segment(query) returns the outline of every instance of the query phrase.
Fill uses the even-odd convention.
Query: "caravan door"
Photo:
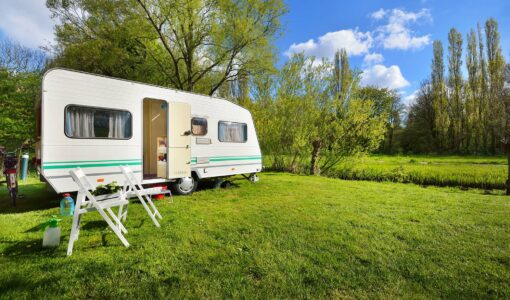
[[[168,113],[168,150],[167,152],[168,174],[167,178],[172,179],[176,178],[191,177],[191,108],[189,104],[176,102],[169,102]]]

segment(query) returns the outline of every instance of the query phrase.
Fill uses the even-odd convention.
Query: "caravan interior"
[[[162,100],[148,99],[144,99],[143,102],[143,179],[166,178],[167,172],[166,164],[167,160],[167,102]]]

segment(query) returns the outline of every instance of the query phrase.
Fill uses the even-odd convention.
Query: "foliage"
[[[464,145],[465,141],[462,136],[465,132],[464,102],[465,102],[463,93],[464,81],[461,73],[462,61],[462,35],[453,27],[448,34],[449,47],[448,45],[448,68],[449,72],[448,81],[449,94],[448,101],[448,111],[450,115],[450,125],[448,130],[451,146],[456,152],[460,152],[461,147]]]
[[[0,67],[0,145],[6,146],[7,150],[11,151],[20,146],[25,141],[31,139],[35,136],[35,102],[40,94],[41,76],[39,72],[23,72],[17,73]]]
[[[434,94],[433,89],[433,84],[427,81],[421,83],[420,89],[418,90],[418,94],[414,102],[410,105],[408,114],[406,127],[402,135],[402,147],[405,152],[416,153],[430,153],[436,150],[435,146],[437,142],[436,138],[438,133],[435,126],[437,114],[434,113],[435,109],[433,108],[438,106],[437,94]]]
[[[7,151],[12,151],[16,148],[20,147],[23,142],[32,139],[35,135],[36,111],[36,103],[41,91],[41,77],[46,58],[43,52],[25,47],[8,39],[3,39],[0,43],[0,146],[6,147]]]
[[[280,73],[273,79],[262,78],[255,80],[255,101],[253,108],[256,124],[263,152],[273,158],[272,168],[284,169],[296,172],[308,172],[318,174],[322,170],[327,170],[347,156],[370,151],[377,149],[384,136],[385,126],[388,119],[388,107],[384,95],[391,93],[386,90],[379,93],[359,92],[357,76],[353,76],[351,71],[341,71],[342,66],[334,66],[327,60],[317,61],[313,58],[299,54],[293,56],[283,67]],[[336,82],[340,76],[340,81],[347,80],[349,84]],[[348,66],[345,56],[343,65]],[[303,165],[309,165],[304,169],[299,167]]]
[[[400,144],[399,135],[401,130],[402,120],[402,116],[405,111],[405,107],[401,102],[400,96],[398,95],[397,91],[384,88],[380,88],[368,86],[359,88],[356,92],[356,97],[373,101],[374,115],[380,115],[384,114],[388,117],[386,121],[386,130],[384,140],[380,145],[379,152],[388,153],[393,153],[399,150],[401,146]]]
[[[136,203],[130,205],[126,225],[131,246],[125,249],[97,212],[82,217],[80,236],[72,257],[65,256],[72,218],[64,218],[61,224],[62,232],[61,245],[54,250],[41,247],[42,232],[33,229],[53,214],[58,214],[58,195],[49,196],[41,183],[22,186],[20,190],[24,195],[17,209],[0,207],[0,234],[0,293],[3,298],[166,298],[244,298],[255,299],[278,298],[473,298],[510,298],[509,243],[510,209],[507,198],[497,195],[485,195],[478,190],[463,191],[452,188],[439,188],[389,183],[360,182],[277,173],[261,174],[261,181],[254,185],[242,179],[239,188],[224,190],[203,190],[186,197],[175,197],[174,204],[159,200],[155,203],[162,215],[161,228],[154,227],[142,206]],[[5,188],[0,187],[0,205],[9,206]]]
[[[461,33],[452,27],[448,35],[448,78],[444,76],[444,60],[443,47],[440,41],[435,41],[433,49],[434,53],[431,69],[431,92],[424,92],[428,87],[422,86],[420,103],[410,107],[409,117],[410,121],[403,135],[404,143],[409,151],[424,153],[496,154],[501,152],[500,142],[505,140],[505,124],[507,123],[505,115],[505,96],[504,73],[505,64],[500,43],[500,36],[497,22],[491,18],[485,22],[485,31],[479,24],[477,32],[472,28],[467,36],[467,51],[465,58],[467,73],[467,81],[463,77],[463,61],[462,57],[463,41]],[[419,132],[424,133],[427,138],[419,137],[417,143],[413,144],[409,138]],[[422,96],[430,94],[432,101],[426,101]]]
[[[76,69],[173,87],[183,90],[200,92],[212,95],[227,81],[235,79],[243,71],[255,74],[269,70],[273,67],[273,39],[281,30],[279,19],[287,10],[281,0],[264,1],[202,0],[185,1],[181,0],[164,1],[148,0],[125,0],[112,2],[95,0],[74,0],[68,1],[48,0],[47,5],[55,17],[62,22],[57,27],[57,42],[55,65],[64,66],[71,66]]]

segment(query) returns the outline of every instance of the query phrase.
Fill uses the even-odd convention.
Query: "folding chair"
[[[97,196],[92,195],[91,191],[95,190],[96,186],[90,181],[82,169],[78,168],[75,170],[71,170],[69,173],[79,188],[75,207],[72,225],[67,254],[68,256],[72,254],[73,246],[74,242],[78,239],[80,228],[80,223],[81,215],[89,212],[96,211],[100,214],[120,240],[124,246],[129,247],[129,243],[124,236],[123,233],[127,233],[127,229],[122,224],[120,220],[111,209],[115,207],[121,207],[129,203],[126,199],[124,193],[120,193]]]
[[[139,181],[134,174],[131,168],[127,166],[119,166],[126,180],[124,186],[126,188],[124,191],[127,199],[136,196],[139,200],[156,226],[161,227],[157,219],[157,218],[162,219],[161,215],[152,201],[152,195],[159,194],[168,194],[173,198],[170,190],[165,190],[161,188],[152,188],[144,189]],[[125,219],[127,214],[127,206],[125,212],[122,212],[123,208],[122,206],[119,211],[119,219]]]

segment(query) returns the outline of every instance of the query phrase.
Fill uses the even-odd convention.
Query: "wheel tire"
[[[221,186],[222,188],[227,189],[231,188],[232,186],[232,182],[227,180],[223,182]]]
[[[171,184],[172,190],[174,194],[181,195],[189,195],[193,193],[197,188],[198,184],[198,180],[196,178],[192,177],[187,177],[179,179]]]
[[[10,189],[9,193],[10,195],[10,197],[12,201],[12,205],[15,206],[16,206],[17,192],[17,190],[15,189]]]

